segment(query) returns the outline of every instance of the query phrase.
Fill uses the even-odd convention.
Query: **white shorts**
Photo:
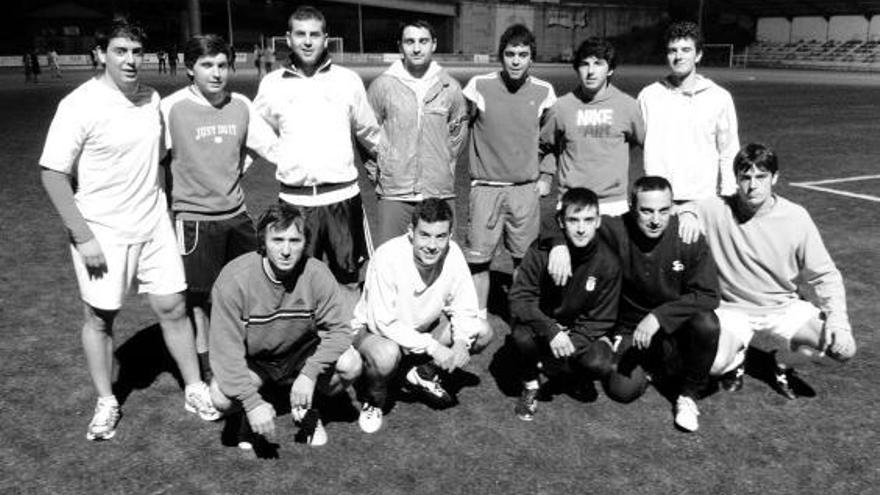
[[[747,347],[753,336],[758,335],[770,337],[781,347],[788,347],[793,337],[802,329],[815,322],[820,322],[820,309],[805,300],[796,300],[787,306],[778,309],[774,308],[765,310],[758,308],[750,310],[723,305],[716,310],[721,328],[721,339],[719,343],[719,354],[716,358],[716,365],[722,354],[722,341],[727,336],[731,342],[740,341]]]
[[[107,264],[107,271],[99,278],[90,277],[81,257],[75,247],[71,244],[71,251],[75,272],[83,301],[95,308],[106,310],[118,310],[128,292],[136,288],[138,292],[159,295],[167,295],[183,292],[186,288],[185,275],[174,232],[169,219],[164,214],[154,232],[151,240],[133,244],[119,243],[105,234],[95,233],[102,250]]]
[[[621,216],[629,211],[629,205],[627,199],[619,200],[604,202],[600,200],[599,211],[600,215],[615,216]]]

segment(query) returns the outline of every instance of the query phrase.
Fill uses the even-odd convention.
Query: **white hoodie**
[[[728,195],[735,191],[736,185],[732,164],[739,147],[737,118],[731,94],[707,78],[696,75],[695,88],[689,92],[671,85],[665,80],[658,81],[644,88],[637,96],[646,125],[646,137],[644,147],[644,167],[646,175],[658,175],[667,178],[672,185],[675,201],[693,201],[719,194]]]

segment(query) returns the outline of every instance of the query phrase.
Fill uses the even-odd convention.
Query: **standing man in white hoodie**
[[[644,174],[662,176],[669,180],[675,195],[674,199],[677,204],[687,203],[721,194],[728,195],[735,191],[735,180],[732,167],[733,159],[739,149],[738,126],[733,100],[729,92],[696,72],[696,66],[702,58],[703,37],[699,27],[694,22],[675,22],[669,26],[664,37],[670,73],[663,79],[647,86],[637,95],[646,126],[646,136],[644,146]]]
[[[367,167],[371,180],[375,183],[378,200],[378,230],[375,241],[377,245],[406,232],[416,205],[427,198],[438,198],[446,200],[454,212],[454,173],[457,160],[465,142],[467,109],[460,85],[432,57],[438,43],[432,25],[422,19],[403,23],[398,40],[402,59],[394,62],[387,70],[373,81],[368,90],[368,98],[387,139],[380,148],[376,165]]]
[[[292,51],[289,63],[266,75],[261,81],[254,103],[255,109],[279,135],[276,178],[280,181],[280,201],[300,207],[305,215],[305,224],[313,240],[307,248],[307,255],[326,262],[353,308],[359,294],[358,284],[361,267],[368,257],[372,247],[366,234],[356,163],[355,139],[369,155],[375,155],[379,142],[380,130],[367,100],[363,82],[355,72],[333,64],[326,52],[327,35],[326,22],[322,13],[313,7],[301,5],[289,18],[288,42]]]

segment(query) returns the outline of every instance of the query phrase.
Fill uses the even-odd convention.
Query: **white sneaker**
[[[198,414],[203,421],[216,421],[221,417],[221,413],[213,405],[210,395],[210,391],[207,385],[203,381],[199,383],[187,386],[185,390],[185,409],[189,412]]]
[[[359,425],[363,432],[370,434],[370,433],[374,433],[381,428],[383,420],[383,413],[381,409],[368,403],[364,402],[358,420]]]
[[[694,399],[682,395],[677,398],[675,406],[675,416],[674,420],[676,425],[681,429],[688,432],[693,432],[697,430],[699,426],[698,421],[699,411]]]
[[[326,431],[319,417],[316,421],[314,429],[312,433],[308,438],[307,442],[310,446],[315,447],[326,445],[328,442],[328,436]]]
[[[88,427],[86,438],[91,441],[99,441],[112,439],[115,434],[115,429],[122,415],[119,404],[98,400],[93,417]]]

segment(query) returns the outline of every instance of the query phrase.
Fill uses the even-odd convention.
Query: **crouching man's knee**
[[[611,373],[603,382],[603,387],[608,397],[616,402],[625,403],[629,403],[634,401],[644,394],[647,387],[647,377],[641,367],[635,367],[626,374],[616,371]]]
[[[232,411],[234,407],[234,404],[232,400],[220,390],[219,385],[216,379],[212,379],[209,387],[211,400],[214,406],[222,415]]]
[[[826,350],[826,355],[827,355],[837,361],[842,362],[848,361],[855,356],[857,348],[852,332],[848,331],[839,331],[834,333],[833,340]]]
[[[339,358],[336,363],[335,372],[341,381],[346,385],[351,383],[358,378],[361,374],[363,367],[361,356],[354,348],[350,346],[346,350]]]
[[[389,339],[373,334],[367,334],[358,344],[357,348],[363,358],[365,374],[371,377],[386,377],[392,375],[398,367],[401,357],[401,351],[399,345],[395,342]]]
[[[599,378],[605,377],[613,371],[614,354],[609,344],[601,340],[595,342],[577,357],[577,366],[590,377]]]

